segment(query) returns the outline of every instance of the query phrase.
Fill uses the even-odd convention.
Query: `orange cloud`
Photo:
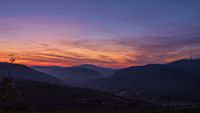
[[[199,39],[199,30],[187,31],[183,33],[175,32],[171,35],[172,34],[161,33],[148,35],[146,34],[133,36],[129,36],[109,37],[103,37],[104,35],[100,36],[93,33],[90,35],[81,31],[79,26],[74,27],[71,23],[68,27],[65,23],[65,25],[57,24],[49,22],[44,23],[36,22],[24,22],[12,21],[8,20],[5,25],[1,20],[0,23],[5,26],[0,29],[0,61],[4,62],[8,61],[8,53],[16,53],[17,57],[16,63],[20,63],[28,65],[53,65],[66,66],[82,64],[86,63],[90,63],[103,66],[118,67],[123,67],[135,65],[141,65],[149,63],[162,63],[184,58],[188,58],[188,52],[191,49],[187,47],[191,47],[195,54],[195,57],[199,58],[200,53],[198,53],[200,40]],[[175,37],[184,37],[178,39]],[[68,32],[71,31],[72,33]]]

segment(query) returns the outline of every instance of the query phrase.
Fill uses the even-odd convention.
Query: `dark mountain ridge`
[[[56,77],[64,81],[66,84],[76,86],[84,86],[88,81],[92,79],[96,79],[104,77],[102,74],[97,71],[93,70],[93,69],[81,67],[74,66],[72,67],[31,67],[34,69],[42,72]]]
[[[39,71],[34,70],[24,65],[17,64],[1,63],[0,64],[0,74],[1,78],[3,76],[8,76],[12,77],[16,79],[20,79],[29,80],[38,81],[51,83],[58,84],[62,84],[63,82],[63,81],[53,76],[43,73]]]
[[[148,99],[146,98],[153,98],[169,100],[170,99],[174,101],[181,101],[200,102],[200,97],[197,95],[200,95],[200,91],[199,93],[200,87],[200,62],[199,58],[194,60],[181,60],[173,62],[166,64],[151,64],[143,66],[135,66],[122,69],[114,73],[111,77],[101,80],[99,80],[95,81],[93,86],[98,89],[101,90],[126,97],[129,97],[134,99],[136,98],[140,98],[146,100]]]
[[[100,73],[104,76],[108,76],[107,77],[112,75],[113,73],[114,75],[114,71],[115,72],[119,69],[115,69],[104,67],[102,67],[90,64],[81,64],[83,65],[79,65],[75,67],[80,67],[92,69],[99,72]]]

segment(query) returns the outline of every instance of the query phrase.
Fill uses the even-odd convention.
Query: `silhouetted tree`
[[[12,73],[13,69],[13,64],[15,63],[16,59],[14,54],[12,53],[8,55],[9,57],[9,63],[10,63],[7,68],[8,71],[7,76],[10,77]],[[10,66],[10,64],[11,64],[11,65]]]
[[[10,63],[7,68],[7,72],[8,71],[6,76],[2,77],[1,84],[1,88],[6,89],[4,90],[9,89],[14,85],[14,82],[12,81],[14,81],[12,77],[11,76],[12,71],[13,69],[13,65],[15,62],[16,61],[15,57],[16,56],[12,53],[8,55],[9,57],[9,63]]]
[[[13,65],[16,59],[15,60],[15,55],[13,54],[9,54],[9,63],[11,64],[8,64],[7,69],[7,75],[3,76],[0,81],[0,101],[3,103],[0,103],[5,105],[3,106],[7,106],[6,107],[10,105],[10,97],[12,97],[11,94],[12,96],[11,91],[13,87],[14,89],[14,81],[12,77],[11,76]]]

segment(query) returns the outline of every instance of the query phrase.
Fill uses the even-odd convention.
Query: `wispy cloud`
[[[10,52],[15,52],[20,56],[17,61],[20,63],[31,65],[39,64],[46,65],[60,65],[64,66],[75,65],[85,63],[92,63],[105,66],[122,67],[133,65],[141,65],[149,63],[162,63],[183,58],[187,58],[191,50],[193,53],[195,58],[200,58],[200,54],[199,50],[200,46],[200,27],[199,21],[191,21],[199,18],[196,12],[193,15],[182,13],[188,9],[181,11],[175,10],[175,12],[170,11],[165,13],[165,8],[161,7],[162,12],[153,7],[146,7],[139,3],[139,6],[145,7],[142,11],[136,10],[138,6],[133,7],[127,4],[127,7],[123,7],[119,8],[120,4],[116,6],[111,6],[115,9],[110,10],[110,6],[105,6],[104,12],[102,12],[101,7],[96,8],[102,13],[99,14],[93,14],[96,16],[91,16],[90,13],[95,13],[90,11],[85,15],[90,15],[91,17],[86,17],[75,19],[70,17],[56,18],[55,14],[52,18],[43,18],[36,16],[17,19],[13,16],[12,19],[0,19],[0,61],[5,60]],[[190,12],[197,11],[192,9],[188,11]],[[193,19],[187,19],[191,15]],[[166,6],[161,3],[160,2],[161,6]],[[184,8],[183,6],[179,6],[177,7]],[[171,9],[175,9],[174,5]],[[179,17],[175,17],[177,13]],[[126,2],[122,3],[126,5]],[[146,13],[148,10],[150,13]]]
[[[200,46],[200,27],[193,27],[193,28],[181,30],[181,31],[166,32],[143,35],[137,37],[133,36],[121,37],[114,41],[116,44],[133,49],[138,53],[135,55],[133,55],[137,58],[133,61],[129,61],[137,64],[141,64],[157,62],[163,62],[170,61],[183,58],[190,58],[188,57],[191,51],[193,51],[196,57],[199,58],[200,54],[198,53]]]

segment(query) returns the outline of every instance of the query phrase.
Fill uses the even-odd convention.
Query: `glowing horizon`
[[[82,2],[81,0],[67,1],[62,0],[58,1],[49,0],[49,1],[44,0],[39,2],[31,0],[19,0],[22,2],[1,0],[0,3],[0,62],[8,61],[8,54],[15,53],[17,57],[16,63],[24,64],[30,66],[37,65],[50,66],[54,65],[59,66],[69,66],[83,64],[92,64],[102,66],[118,68],[153,63],[164,63],[176,60],[189,58],[191,50],[193,53],[194,58],[200,58],[200,30],[200,17],[199,13],[200,9],[200,2],[194,0],[193,2],[185,1],[166,1],[160,2],[156,0],[149,2],[148,0],[134,1],[125,0],[109,1],[99,1],[93,2],[89,0]]]

